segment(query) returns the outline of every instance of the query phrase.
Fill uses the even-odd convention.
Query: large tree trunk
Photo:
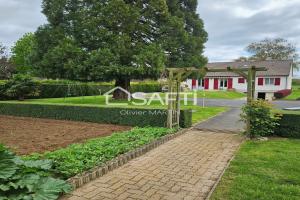
[[[115,83],[115,87],[120,87],[128,91],[129,93],[130,89],[130,80],[129,78],[119,77],[121,78],[117,78]],[[119,89],[118,89],[114,91],[113,95],[113,99],[126,99],[128,98],[128,94],[125,92]]]

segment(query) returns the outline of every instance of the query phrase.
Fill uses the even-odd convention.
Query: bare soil
[[[132,127],[107,124],[102,124],[81,122],[57,120],[20,117],[4,116],[0,115],[0,142],[9,147],[15,152],[20,155],[27,155],[35,152],[40,153],[47,151],[51,151],[68,146],[69,144],[76,143],[81,143],[92,138],[108,136],[115,132],[130,130]]]

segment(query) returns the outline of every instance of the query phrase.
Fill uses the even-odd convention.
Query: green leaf
[[[14,155],[9,152],[5,149],[4,150],[2,145],[0,152],[0,179],[7,179],[14,175],[16,171],[19,168],[15,165],[14,160]]]
[[[50,170],[52,166],[52,161],[50,160],[35,160],[37,161],[27,160],[29,161],[24,161],[23,165],[26,167],[31,168],[36,168],[46,170]]]
[[[55,200],[58,198],[59,194],[63,192],[67,193],[67,192],[71,191],[71,186],[66,183],[66,182],[62,180],[56,179],[50,177],[48,178],[43,178],[43,179],[40,185],[38,185],[37,189],[33,197],[34,200]]]

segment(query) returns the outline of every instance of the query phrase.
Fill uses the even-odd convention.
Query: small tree
[[[30,63],[30,57],[32,56],[34,48],[36,44],[36,42],[35,35],[32,33],[26,33],[23,37],[18,40],[12,48],[12,54],[11,61],[16,67],[17,74],[18,73],[29,73],[32,71],[32,67]]]
[[[271,112],[272,105],[268,102],[263,100],[254,100],[249,104],[245,105],[242,109],[242,113],[241,115],[242,121],[243,121],[247,123],[248,116],[250,119],[250,133],[249,138],[253,138],[261,136],[268,136],[273,135],[275,127],[279,124],[277,123],[278,119],[278,118],[273,116]]]
[[[35,96],[39,95],[39,86],[37,82],[33,81],[32,77],[28,76],[30,75],[17,74],[13,76],[13,78],[8,81],[5,85],[5,90],[4,94],[10,97],[14,97],[19,98],[17,99],[21,101],[23,100],[27,97],[31,96]]]
[[[8,54],[7,52],[7,48],[0,43],[0,79],[6,79],[10,78],[13,73],[15,70],[14,66],[9,60]]]
[[[272,39],[267,38],[263,40],[258,42],[251,43],[246,49],[249,53],[253,54],[253,56],[249,58],[251,60],[262,61],[270,59],[273,60],[292,60],[296,61],[299,57],[295,45],[291,43],[285,39],[281,38],[278,38]],[[293,66],[296,67],[296,65]]]

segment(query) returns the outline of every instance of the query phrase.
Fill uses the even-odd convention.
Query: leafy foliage
[[[4,94],[10,97],[16,97],[20,100],[24,100],[26,98],[24,97],[33,96],[37,96],[39,93],[39,89],[38,85],[29,75],[17,74],[16,73],[9,81],[8,80],[4,86],[5,91]]]
[[[49,200],[53,200],[57,199],[62,192],[66,193],[70,191],[70,187],[65,181],[49,177],[49,170],[51,169],[52,163],[50,160],[35,160],[37,161],[29,160],[25,161],[11,152],[2,145],[0,145],[0,200],[22,200],[26,199],[31,200],[41,200],[45,199]]]
[[[0,79],[7,79],[11,77],[15,70],[15,69],[14,65],[10,62],[9,57],[7,52],[7,48],[0,43]]]
[[[250,58],[253,60],[257,60],[260,61],[269,59],[276,60],[296,60],[299,56],[297,53],[296,47],[292,44],[290,43],[286,40],[282,38],[278,38],[272,39],[267,38],[263,40],[258,42],[255,42],[251,44],[246,48],[248,52],[252,53],[254,55]]]
[[[243,121],[246,122],[249,116],[250,120],[250,133],[249,138],[254,138],[260,136],[269,136],[273,134],[275,129],[278,124],[278,122],[277,124],[278,118],[273,116],[271,112],[272,105],[268,102],[263,100],[255,100],[250,103],[250,105],[245,105],[242,109],[243,113],[241,115]]]
[[[150,128],[135,128],[129,131],[120,133],[116,133],[110,136],[88,140],[85,144],[73,144],[63,149],[58,150],[51,152],[47,152],[43,154],[34,154],[28,157],[31,158],[43,158],[50,159],[54,161],[55,169],[58,173],[65,177],[70,177],[77,174],[92,168],[100,165],[116,157],[119,155],[149,143],[152,141],[165,135],[173,133],[175,130],[172,129],[148,127]]]
[[[164,127],[166,126],[167,110],[162,108],[160,109],[134,108],[114,107],[100,106],[102,107],[93,106],[81,106],[38,104],[12,103],[0,103],[0,113],[6,115],[40,118],[46,118],[62,120],[84,121],[88,122],[101,123],[117,124],[135,126],[143,127],[147,126]],[[182,110],[181,112],[180,125],[185,128],[190,127],[191,121],[191,117],[192,113]]]
[[[116,86],[120,86],[128,90],[130,86],[130,79],[136,79],[155,78],[159,77],[166,66],[179,67],[201,67],[208,61],[202,55],[207,36],[203,23],[196,12],[197,0],[160,0],[150,1],[134,0],[122,1],[118,0],[106,1],[78,1],[44,0],[42,6],[49,23],[38,28],[35,34],[37,43],[32,59],[35,69],[40,76],[50,78],[65,78],[84,81],[105,81],[116,80]],[[127,97],[115,94],[116,98]]]
[[[23,37],[18,40],[12,48],[12,52],[11,61],[16,67],[16,72],[19,73],[24,73],[24,74],[33,72],[32,71],[32,67],[30,63],[30,59],[33,53],[34,49],[36,45],[36,41],[35,36],[33,33],[26,33]]]
[[[282,137],[296,138],[300,139],[300,123],[299,125],[300,117],[300,112],[298,113],[299,114],[286,112],[287,113],[280,114],[281,118],[279,121],[279,125],[280,124],[276,129],[275,134]]]

